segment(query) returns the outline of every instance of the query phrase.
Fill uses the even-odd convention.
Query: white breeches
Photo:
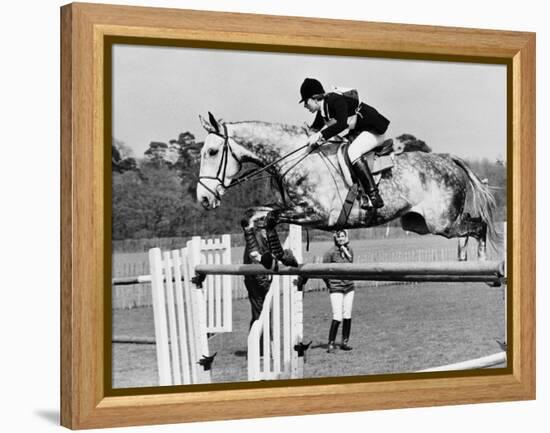
[[[342,319],[351,319],[352,310],[354,295],[355,291],[353,290],[345,294],[341,293],[331,293],[330,298],[332,309],[333,316],[333,320],[342,321]]]
[[[356,161],[364,154],[385,140],[385,134],[380,135],[376,135],[366,131],[364,131],[348,146],[348,155],[352,164]]]

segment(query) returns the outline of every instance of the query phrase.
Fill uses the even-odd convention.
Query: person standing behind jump
[[[270,275],[246,275],[244,278],[245,287],[246,287],[251,308],[251,315],[250,328],[253,324],[257,320],[258,320],[261,314],[265,298],[270,289],[272,278]],[[243,254],[243,264],[260,264],[262,255],[266,254],[269,250],[266,229],[263,227],[256,231],[253,227],[248,227],[246,220],[241,223],[244,231],[245,246]],[[261,352],[263,349],[263,344],[260,344]]]
[[[329,292],[332,311],[332,320],[329,332],[328,345],[327,353],[334,353],[336,350],[335,341],[340,323],[343,322],[342,331],[342,340],[341,349],[345,351],[353,350],[348,344],[351,330],[351,321],[352,311],[355,289],[354,281],[347,280],[325,279],[325,283]],[[323,263],[353,263],[354,254],[349,244],[348,234],[346,230],[338,230],[333,233],[334,245],[325,254],[323,258]]]

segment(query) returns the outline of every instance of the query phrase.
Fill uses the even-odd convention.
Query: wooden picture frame
[[[75,429],[367,410],[531,399],[535,399],[535,35],[531,33],[317,19],[88,4],[65,5],[61,10],[61,97],[62,101],[61,126],[61,424]],[[500,374],[425,373],[392,377],[379,376],[367,381],[335,381],[321,384],[278,385],[254,384],[220,388],[204,388],[186,392],[155,391],[124,395],[113,393],[105,378],[106,341],[105,337],[105,287],[110,284],[110,253],[105,240],[110,239],[106,229],[110,226],[105,177],[110,175],[110,157],[106,147],[105,118],[111,114],[104,100],[104,65],[108,38],[141,37],[159,45],[167,41],[184,41],[186,46],[211,44],[242,49],[291,52],[341,53],[410,59],[434,59],[506,64],[508,68],[508,177],[509,205],[508,244],[513,246],[508,256],[508,368]]]

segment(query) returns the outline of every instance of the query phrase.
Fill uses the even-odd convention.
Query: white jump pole
[[[437,367],[430,368],[418,371],[416,372],[437,372],[446,371],[465,370],[487,368],[501,364],[506,362],[506,352],[500,352],[487,356],[483,357]]]

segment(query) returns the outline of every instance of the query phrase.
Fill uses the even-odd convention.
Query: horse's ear
[[[202,126],[207,132],[211,133],[215,133],[219,134],[220,132],[219,123],[211,113],[209,111],[209,117],[210,121],[205,120],[200,114],[199,117]]]
[[[221,132],[220,131],[219,125],[217,121],[211,112],[208,112],[209,118],[210,123],[217,133]]]
[[[199,114],[199,119],[203,128],[208,132],[215,132],[215,130],[211,124],[200,115]]]

